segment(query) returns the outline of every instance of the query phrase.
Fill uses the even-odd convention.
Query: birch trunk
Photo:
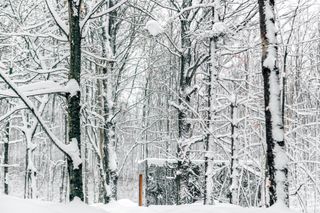
[[[230,177],[230,195],[229,200],[230,198],[230,203],[237,205],[239,205],[239,197],[238,190],[240,186],[239,185],[239,178],[240,174],[239,167],[239,158],[238,154],[239,150],[239,141],[237,141],[237,134],[238,136],[237,129],[238,129],[237,122],[237,109],[238,107],[236,97],[235,97],[233,102],[231,104],[231,122],[232,120],[231,127],[231,152]]]
[[[264,82],[265,115],[267,153],[266,164],[266,170],[268,197],[270,206],[277,202],[281,202],[287,205],[289,204],[288,197],[288,160],[285,148],[283,124],[282,119],[282,113],[280,101],[280,94],[279,71],[277,57],[278,50],[275,23],[274,0],[259,0],[260,28],[262,47],[262,71]]]

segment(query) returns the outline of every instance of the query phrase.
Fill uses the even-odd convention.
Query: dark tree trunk
[[[10,128],[10,122],[8,121],[5,128],[5,138],[6,136],[4,143],[4,157],[3,161],[4,167],[4,194],[9,194],[8,176],[8,172],[9,156],[9,142],[10,138],[9,134]]]
[[[276,202],[282,202],[288,205],[288,182],[287,177],[288,173],[287,162],[287,158],[285,150],[284,134],[283,130],[282,113],[280,99],[279,71],[277,63],[277,48],[275,25],[274,4],[274,0],[259,0],[260,27],[262,46],[262,72],[264,80],[265,115],[266,131],[267,157],[266,155],[266,173],[267,181],[269,205],[272,205]]]
[[[186,105],[190,105],[190,94],[186,94],[188,89],[191,85],[191,78],[187,74],[188,69],[191,63],[191,41],[189,33],[191,22],[188,18],[190,12],[186,11],[180,18],[181,38],[181,43],[182,53],[180,59],[180,81],[179,86],[180,90],[179,101],[179,106],[185,106],[184,109],[178,109],[178,137],[179,139],[177,148],[178,160],[176,179],[177,191],[176,204],[182,204],[187,202],[188,198],[186,191],[188,190],[188,184],[189,174],[188,169],[190,166],[190,160],[188,159],[189,151],[185,150],[185,144],[191,137],[191,124],[188,120],[189,113]],[[192,6],[192,0],[183,0],[182,5],[182,9]]]
[[[68,78],[76,80],[80,86],[81,60],[81,43],[80,20],[80,10],[81,0],[77,1],[72,0],[68,0],[69,20],[69,27],[70,29],[69,33],[70,55],[70,69]],[[69,142],[75,139],[77,140],[79,150],[81,150],[81,140],[80,133],[81,135],[80,120],[80,91],[78,91],[76,95],[72,96],[70,94],[67,98],[68,106],[68,136]],[[84,197],[83,193],[82,174],[82,164],[79,165],[78,168],[73,168],[73,164],[71,159],[68,159],[68,167],[70,186],[70,192],[69,197],[70,201],[74,199],[74,197],[79,197],[82,201]]]

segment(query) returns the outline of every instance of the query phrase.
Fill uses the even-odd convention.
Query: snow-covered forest
[[[285,206],[302,213],[316,213],[320,211],[320,0],[0,0],[0,212],[16,213],[8,207],[20,203],[24,206],[40,205],[38,213],[43,212],[41,201],[50,201],[50,205],[63,209],[62,203],[76,202],[74,210],[57,210],[51,212],[120,212],[170,212],[175,213],[194,212],[241,213],[242,206],[265,209],[258,212],[279,213],[290,212]],[[272,210],[273,206],[282,205],[282,211]],[[144,206],[135,208],[132,201]],[[101,207],[93,210],[87,204]]]

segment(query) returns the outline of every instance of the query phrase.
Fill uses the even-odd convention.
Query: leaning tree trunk
[[[69,24],[70,61],[69,80],[74,79],[80,86],[81,60],[81,42],[80,19],[80,10],[81,0],[77,1],[72,0],[68,0]],[[68,136],[69,142],[76,140],[78,145],[79,150],[81,150],[81,140],[80,133],[81,135],[80,120],[80,91],[77,91],[77,95],[69,94],[67,98],[68,106]],[[82,164],[79,165],[78,168],[73,168],[73,164],[71,159],[68,159],[68,167],[70,186],[70,190],[69,199],[72,200],[76,197],[79,197],[82,201],[84,196],[83,194],[82,173]]]
[[[262,72],[264,80],[265,117],[266,129],[267,158],[266,163],[266,173],[267,181],[269,205],[272,205],[276,202],[282,202],[288,205],[288,182],[287,178],[288,172],[288,160],[285,148],[284,135],[281,106],[280,101],[280,94],[279,71],[277,61],[277,55],[278,49],[276,37],[277,35],[275,27],[274,0],[258,0],[259,6],[261,39],[262,45]]]

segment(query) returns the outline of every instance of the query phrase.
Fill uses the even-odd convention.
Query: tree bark
[[[116,164],[115,160],[116,155],[115,150],[116,141],[115,132],[115,124],[114,120],[116,103],[116,90],[117,86],[114,82],[113,76],[115,75],[115,63],[113,60],[109,60],[103,70],[103,74],[109,77],[103,81],[103,109],[104,123],[104,127],[103,162],[104,170],[106,173],[105,177],[106,184],[110,186],[110,192],[107,194],[105,202],[108,203],[112,197],[115,201],[117,198],[117,182],[118,178]],[[115,58],[116,50],[116,41],[117,29],[116,22],[117,10],[112,10],[108,15],[104,25],[103,32],[103,57],[113,59]],[[114,7],[115,1],[111,0],[108,0],[107,9]]]
[[[218,104],[217,101],[218,76],[218,59],[217,55],[218,47],[218,43],[219,37],[215,35],[210,38],[209,49],[209,56],[210,58],[208,74],[208,86],[207,93],[208,97],[207,102],[208,102],[207,107],[208,107],[207,118],[207,128],[212,131],[214,127],[214,121],[216,118],[216,108]],[[213,140],[212,133],[208,132],[205,139],[205,147],[206,151],[205,158],[205,181],[204,200],[204,204],[210,205],[214,204],[213,189],[214,185],[213,180],[213,148]],[[216,3],[215,6],[211,8],[212,14],[211,19],[212,27],[215,23],[220,21],[220,1],[212,0]]]
[[[9,149],[10,131],[10,122],[8,121],[5,128],[5,133],[4,150],[4,157],[3,161],[4,167],[4,194],[9,194],[8,176],[8,172],[9,156]]]
[[[77,1],[72,0],[68,0],[69,24],[70,61],[69,80],[75,79],[80,86],[81,62],[81,42],[80,19],[80,10],[81,0]],[[80,113],[80,92],[79,90],[75,96],[67,95],[68,109],[68,136],[69,142],[75,139],[77,140],[79,150],[81,150],[81,142]],[[73,168],[72,160],[68,158],[68,167],[70,186],[70,191],[69,198],[71,202],[76,196],[83,200],[84,196],[83,194],[82,173],[82,164],[80,164],[78,168]]]
[[[240,174],[239,169],[239,158],[238,154],[239,150],[239,141],[236,140],[238,135],[237,130],[238,126],[237,125],[237,109],[238,107],[236,97],[235,97],[233,102],[232,102],[230,108],[231,106],[231,153],[230,174],[230,189],[229,200],[231,204],[239,205],[239,196],[238,192],[239,186],[239,178]]]
[[[4,194],[9,194],[9,183],[8,185],[9,177],[9,170],[8,166],[9,162],[9,150],[10,132],[10,117],[6,125],[5,129],[5,133],[4,150],[3,157],[4,157],[3,161],[4,167]],[[9,69],[9,75],[11,75],[13,70],[11,66]],[[10,109],[9,104],[9,100],[8,103],[8,109]],[[8,88],[10,88],[9,86]]]
[[[188,196],[187,189],[188,191],[188,181],[189,177],[188,173],[188,169],[190,165],[190,161],[188,158],[189,152],[184,146],[191,137],[191,124],[188,118],[187,106],[181,108],[182,106],[190,104],[191,99],[189,94],[187,94],[187,90],[191,85],[191,79],[187,75],[187,71],[190,66],[191,62],[191,42],[190,35],[188,35],[190,28],[191,23],[188,17],[189,11],[186,11],[184,15],[181,15],[180,20],[180,25],[181,31],[180,36],[182,53],[180,57],[180,77],[179,86],[180,90],[179,97],[179,102],[180,109],[178,109],[178,137],[179,139],[177,147],[177,152],[178,158],[176,179],[177,191],[176,204],[182,204],[187,202]],[[183,0],[181,8],[186,8],[192,6],[192,0]]]
[[[281,202],[288,205],[288,182],[287,178],[288,174],[288,160],[285,148],[284,135],[280,97],[279,69],[277,62],[277,54],[278,50],[275,26],[274,0],[258,0],[259,5],[260,23],[260,28],[262,47],[262,71],[264,82],[265,115],[267,153],[266,162],[266,172],[268,192],[269,205],[271,206],[276,202]]]

